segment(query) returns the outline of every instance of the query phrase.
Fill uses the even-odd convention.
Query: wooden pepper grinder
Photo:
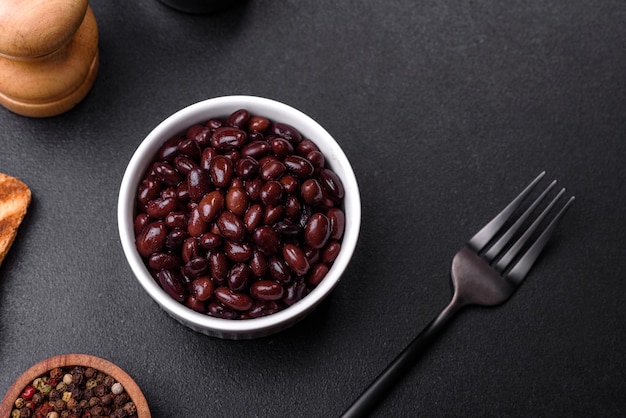
[[[51,117],[65,112],[80,102],[90,90],[95,80],[98,67],[98,32],[96,20],[87,0],[0,0],[0,104],[15,113],[30,117]]]

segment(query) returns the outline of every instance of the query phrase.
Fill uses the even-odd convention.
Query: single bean
[[[229,271],[227,279],[228,286],[231,290],[236,291],[240,291],[246,289],[252,276],[252,272],[250,267],[244,263],[235,263]]]
[[[252,204],[247,210],[243,218],[244,224],[248,233],[253,233],[254,229],[261,225],[263,218],[264,210],[262,204]]]
[[[270,122],[267,118],[258,116],[252,116],[250,119],[248,127],[251,131],[263,132],[267,130],[270,126]]]
[[[308,179],[302,184],[301,189],[301,195],[304,201],[308,204],[313,206],[318,205],[323,201],[323,194],[321,186],[317,179]]]
[[[199,257],[201,254],[200,248],[197,239],[193,237],[188,237],[183,243],[181,253],[182,259],[184,263],[188,263],[191,259]]]
[[[253,157],[249,156],[243,156],[236,164],[235,169],[235,173],[243,180],[248,180],[254,178],[258,173],[260,169],[259,163]]]
[[[180,211],[171,211],[166,215],[164,220],[166,225],[169,229],[182,228],[186,227],[188,221],[187,216],[184,212]]]
[[[200,301],[207,301],[212,297],[214,288],[213,282],[211,281],[210,277],[206,276],[202,276],[194,279],[191,286],[192,292]]]
[[[307,244],[304,244],[303,249],[303,251],[310,265],[314,265],[318,263],[320,259],[320,250],[314,248]]]
[[[198,204],[198,208],[200,216],[205,222],[212,222],[222,211],[225,205],[225,198],[222,192],[218,190],[214,190],[204,196]]]
[[[183,285],[183,280],[181,275],[175,270],[159,270],[156,274],[156,278],[158,282],[165,292],[169,294],[171,297],[179,302],[183,302],[186,297],[186,292]]]
[[[202,153],[200,161],[200,167],[206,170],[210,170],[212,160],[217,155],[217,150],[211,147],[206,147],[202,152]]]
[[[330,223],[327,217],[323,213],[316,212],[311,216],[304,229],[304,236],[306,243],[310,245],[313,248],[319,249],[323,247],[329,239],[331,231],[330,227]]]
[[[288,195],[285,200],[285,217],[294,220],[299,219],[300,215],[301,207],[300,201],[297,196],[293,195]]]
[[[287,140],[283,138],[278,137],[273,139],[270,143],[272,152],[279,157],[283,158],[293,153],[294,149],[293,145]]]
[[[175,136],[167,140],[166,140],[157,153],[157,160],[171,162],[179,153],[178,146],[184,138],[180,136]]]
[[[258,249],[254,249],[250,260],[249,265],[254,276],[259,277],[263,277],[267,272],[267,259],[264,254],[261,253]]]
[[[197,257],[190,260],[182,267],[182,271],[183,275],[191,280],[206,274],[209,270],[209,264],[208,260],[204,257]]]
[[[202,147],[206,146],[210,143],[211,133],[211,129],[207,126],[202,125],[200,124],[196,124],[187,129],[186,133],[186,137],[193,140],[197,143]]]
[[[279,304],[274,301],[268,301],[256,300],[253,306],[247,313],[248,317],[255,318],[270,315],[277,312],[281,309],[280,308]]]
[[[220,188],[224,188],[228,186],[234,173],[234,167],[233,163],[231,159],[221,155],[218,155],[213,158],[211,164],[210,173],[214,186]]]
[[[330,238],[335,240],[339,240],[343,235],[345,227],[345,215],[343,211],[339,208],[333,207],[328,210],[326,215],[330,221],[330,225],[331,233]]]
[[[306,155],[313,151],[320,151],[319,147],[312,141],[310,139],[304,138],[298,145],[296,148],[296,154],[300,155],[301,156],[306,157]]]
[[[283,138],[288,140],[294,145],[298,144],[302,141],[302,137],[300,133],[297,129],[290,125],[284,123],[278,122],[274,122],[271,127],[271,133],[275,135]]]
[[[231,127],[220,127],[215,130],[211,138],[211,145],[215,148],[221,150],[230,150],[240,148],[243,146],[247,138],[246,132],[240,129]]]
[[[225,206],[227,210],[228,210],[240,218],[243,218],[245,214],[248,207],[248,197],[243,187],[233,187],[231,186],[228,191],[226,195],[225,202]]]
[[[266,255],[273,255],[279,253],[281,250],[281,240],[279,234],[272,228],[268,226],[262,226],[255,229],[252,235],[253,242],[254,242],[258,249]]]
[[[253,301],[248,295],[241,293],[233,291],[227,287],[221,286],[214,290],[214,294],[216,298],[226,306],[232,309],[239,311],[246,311],[250,309],[253,305]]]
[[[247,243],[237,243],[227,240],[224,243],[224,248],[226,256],[233,262],[245,262],[249,260],[252,256],[252,247]]]
[[[251,116],[248,110],[244,109],[239,109],[231,114],[227,119],[226,122],[227,125],[237,128],[245,128],[249,121]]]
[[[296,273],[297,275],[302,276],[306,274],[310,267],[309,263],[303,251],[297,246],[293,244],[286,244],[282,250],[283,257],[285,261],[292,271]]]
[[[291,279],[291,271],[288,266],[286,262],[282,259],[278,257],[272,257],[268,259],[268,271],[271,278],[281,283],[288,283]]]
[[[179,155],[174,160],[174,165],[178,171],[184,175],[188,175],[191,170],[195,168],[199,168],[198,164],[188,157],[187,156]]]
[[[286,305],[290,306],[301,300],[305,296],[306,290],[306,284],[303,278],[296,278],[290,283],[285,286],[284,296],[282,300]]]
[[[228,259],[225,253],[220,251],[212,251],[209,255],[208,259],[209,263],[209,268],[211,277],[218,283],[223,283],[227,280],[229,268],[229,264]]]
[[[283,187],[284,192],[288,194],[292,194],[293,193],[298,189],[299,185],[297,178],[290,174],[284,174],[279,180],[279,181]]]
[[[290,239],[296,239],[301,232],[301,228],[295,223],[289,219],[284,219],[279,221],[273,225],[273,229],[281,236]]]
[[[271,152],[271,144],[264,140],[256,140],[258,141],[253,141],[245,145],[241,150],[241,157],[251,157],[257,160],[267,155]]]
[[[192,237],[199,237],[207,231],[210,225],[201,217],[198,207],[196,207],[190,213],[187,226],[187,230]]]
[[[181,262],[180,256],[177,255],[170,252],[157,252],[149,256],[148,260],[148,264],[151,269],[155,270],[170,269],[174,269],[180,266]]]
[[[174,166],[169,163],[165,162],[157,162],[153,164],[153,168],[155,175],[156,179],[163,181],[166,185],[171,186],[177,186],[181,182],[183,178],[180,173],[176,170]]]
[[[263,185],[260,191],[260,196],[262,203],[268,206],[275,206],[282,200],[283,194],[283,188],[281,183],[275,180],[270,180]]]
[[[218,318],[227,319],[231,320],[232,319],[236,319],[240,316],[237,312],[231,309],[224,306],[223,304],[214,302],[209,304],[207,308],[207,313],[211,316]]]
[[[174,198],[167,198],[165,199],[160,197],[148,202],[146,209],[146,214],[152,219],[165,219],[166,216],[177,208],[178,204],[177,200]]]
[[[287,169],[289,171],[294,174],[300,178],[308,178],[312,176],[314,172],[314,167],[308,159],[299,156],[293,155],[289,155],[284,158],[283,162]]]
[[[318,174],[322,171],[321,170],[325,168],[325,158],[323,154],[319,151],[312,151],[307,154],[305,158],[313,165],[314,169],[314,174]]]
[[[255,299],[263,301],[274,301],[279,300],[283,297],[284,291],[282,285],[277,282],[269,280],[260,280],[253,283],[250,287],[250,295]]]
[[[306,277],[306,281],[309,286],[317,286],[323,279],[327,274],[329,270],[328,266],[322,263],[319,263],[312,268],[309,272]]]
[[[215,118],[209,119],[204,125],[211,129],[211,131],[215,131],[218,128],[224,126],[224,122],[220,119]]]
[[[198,161],[201,155],[201,149],[197,139],[187,138],[179,143],[178,148],[180,155],[183,155],[194,161]]]
[[[174,228],[167,236],[165,246],[167,250],[174,252],[180,251],[183,247],[184,242],[190,237],[187,231],[180,228]]]
[[[182,181],[179,185],[176,190],[176,197],[180,203],[185,203],[190,201],[191,199],[189,193],[189,192],[186,181]]]
[[[154,199],[158,197],[160,193],[161,189],[161,184],[157,179],[147,178],[142,181],[138,187],[137,200],[141,205],[146,205],[149,201]]]
[[[330,265],[335,261],[339,253],[341,248],[341,244],[337,241],[331,241],[323,248],[321,256],[322,262]]]
[[[209,172],[201,168],[197,167],[190,170],[187,179],[187,186],[189,193],[190,199],[195,202],[200,202],[205,195],[211,191],[211,179],[209,175]]]
[[[264,163],[260,161],[261,166],[260,175],[261,179],[265,181],[276,180],[280,178],[282,174],[286,171],[285,165],[281,162],[275,159],[271,159],[264,162]]]
[[[320,180],[322,185],[325,189],[333,198],[338,199],[343,199],[345,194],[345,190],[343,184],[341,180],[336,173],[328,169],[323,169],[320,173]]]
[[[249,180],[245,181],[245,188],[248,195],[251,201],[256,202],[260,201],[260,190],[264,183],[261,178],[256,178]]]
[[[138,251],[143,257],[147,257],[151,254],[159,251],[164,247],[167,235],[167,229],[163,221],[154,221],[145,226],[136,239],[136,246]]]
[[[203,313],[206,311],[206,307],[204,302],[199,300],[194,294],[188,294],[184,302],[184,305],[189,308],[197,312]]]
[[[206,232],[199,237],[199,244],[204,248],[208,250],[213,250],[219,248],[222,243],[222,238],[220,235],[210,232]]]
[[[280,205],[276,206],[266,206],[264,212],[263,223],[270,225],[275,223],[279,221],[282,216],[284,211],[284,207]]]
[[[226,239],[237,243],[241,243],[245,237],[246,230],[243,221],[238,216],[233,213],[229,211],[223,211],[219,216],[216,222],[222,236]]]
[[[147,226],[150,221],[149,216],[145,213],[140,213],[135,217],[134,224],[134,231],[136,236],[139,235],[142,230]]]

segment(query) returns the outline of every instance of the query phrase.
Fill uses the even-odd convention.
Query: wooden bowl
[[[21,394],[26,386],[32,383],[34,379],[43,376],[51,370],[57,367],[64,368],[76,366],[91,367],[100,371],[112,377],[123,386],[126,392],[134,403],[137,409],[137,416],[140,418],[150,418],[151,414],[146,400],[140,388],[135,382],[126,372],[116,365],[104,359],[89,355],[81,354],[65,354],[45,359],[34,365],[27,370],[20,376],[16,380],[9,389],[0,405],[0,417],[9,417],[14,406],[14,402]]]

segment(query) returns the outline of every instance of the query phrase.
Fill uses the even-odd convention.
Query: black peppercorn
[[[84,374],[85,378],[90,379],[94,378],[97,374],[97,370],[91,367],[87,367],[89,368],[86,368]]]
[[[114,404],[115,408],[120,408],[124,406],[129,400],[129,398],[127,394],[126,393],[122,393],[122,394],[116,396],[114,400]]]
[[[103,385],[99,385],[93,388],[93,394],[98,397],[103,397],[107,392],[107,388]]]
[[[114,378],[110,376],[106,376],[103,381],[103,383],[106,387],[110,388],[115,382],[115,380]]]
[[[113,394],[109,393],[102,396],[99,398],[102,405],[107,406],[108,406],[112,405],[115,397]]]
[[[61,397],[61,393],[60,391],[56,389],[52,389],[50,392],[49,397],[50,401],[54,401],[52,402],[59,400]]]
[[[38,392],[33,395],[32,400],[35,405],[40,405],[44,402],[45,398],[45,396],[40,392]]]
[[[137,411],[136,406],[133,402],[129,402],[125,404],[123,408],[127,413],[129,415],[134,415]]]

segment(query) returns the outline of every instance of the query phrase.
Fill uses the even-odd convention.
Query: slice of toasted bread
[[[0,173],[0,263],[1,265],[15,238],[19,227],[26,213],[31,200],[31,191],[25,184],[16,178]]]

